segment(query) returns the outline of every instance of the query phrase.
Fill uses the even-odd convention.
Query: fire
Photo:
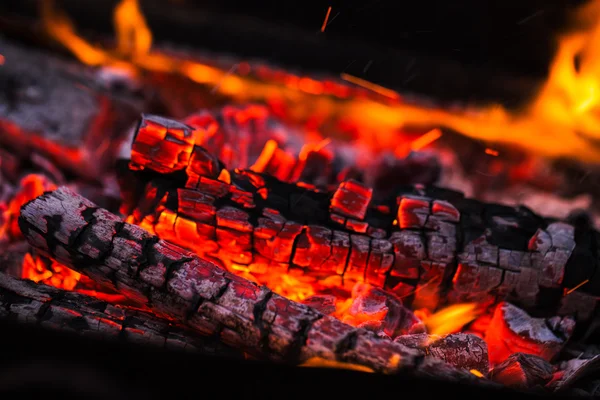
[[[417,314],[423,321],[427,327],[429,333],[433,335],[443,335],[461,331],[464,326],[470,322],[476,319],[480,312],[478,309],[478,305],[474,303],[464,303],[449,306],[434,313],[429,315],[425,310]]]
[[[318,110],[322,121],[342,120],[346,126],[356,127],[361,144],[368,147],[395,149],[398,143],[398,132],[410,127],[433,128],[449,128],[474,138],[489,142],[511,144],[548,157],[567,156],[590,162],[600,162],[600,148],[595,144],[600,134],[600,120],[597,112],[600,92],[597,64],[600,60],[600,2],[596,1],[580,10],[575,19],[581,30],[559,37],[557,54],[550,67],[548,79],[530,105],[519,111],[510,111],[498,105],[462,110],[448,110],[405,103],[396,92],[358,78],[344,75],[340,78],[352,85],[330,80],[319,81],[244,63],[244,68],[238,68],[235,73],[191,60],[179,59],[152,51],[152,37],[136,0],[122,0],[115,10],[114,19],[117,34],[115,50],[108,50],[92,45],[79,36],[66,16],[53,9],[50,2],[44,2],[43,17],[47,32],[71,51],[84,63],[95,66],[106,65],[179,74],[240,101],[264,101],[272,105],[284,100],[294,107],[285,107],[288,113],[296,115]],[[248,76],[248,71],[254,71],[254,77]]]
[[[330,368],[342,369],[346,369],[364,372],[374,373],[373,369],[357,364],[354,364],[330,360],[318,357],[314,357],[309,359],[300,365],[302,367]]]
[[[47,178],[43,175],[33,174],[29,174],[22,178],[19,184],[19,190],[10,201],[4,211],[0,221],[5,221],[4,225],[0,225],[0,238],[7,236],[14,239],[22,237],[17,221],[20,211],[21,206],[39,196],[47,191],[56,189],[56,186]]]
[[[37,283],[42,283],[62,289],[69,290],[74,290],[82,275],[66,267],[55,261],[48,261],[38,256],[33,256],[28,252],[24,257],[22,269],[22,278],[31,280]]]

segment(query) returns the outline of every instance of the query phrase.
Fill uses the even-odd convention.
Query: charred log
[[[543,386],[551,380],[553,376],[553,367],[544,359],[534,355],[522,353],[514,353],[503,362],[494,368],[489,375],[492,380],[507,386],[524,389],[528,389],[537,386]]]
[[[226,346],[214,338],[204,337],[192,330],[178,326],[167,320],[161,319],[149,313],[125,307],[111,305],[105,302],[79,293],[64,291],[42,284],[37,284],[31,281],[16,279],[0,273],[0,314],[3,319],[12,320],[27,324],[33,324],[44,328],[73,333],[104,340],[122,340],[128,342],[165,348],[197,352],[204,354],[217,354],[224,357],[243,357],[241,353]]]
[[[31,152],[38,152],[72,173],[93,180],[114,161],[118,147],[126,136],[127,129],[136,121],[136,117],[141,110],[141,100],[134,95],[108,87],[103,82],[98,72],[76,63],[66,61],[50,54],[19,46],[0,38],[4,62],[0,71],[0,84],[2,94],[0,98],[0,142],[28,159]]]
[[[511,354],[519,352],[536,355],[548,361],[552,360],[562,348],[573,333],[575,324],[574,320],[569,317],[555,317],[547,319],[530,317],[526,312],[511,304],[503,302],[498,304],[486,333],[486,340],[490,347],[489,359],[492,364],[498,364],[508,358]]]
[[[224,343],[259,357],[296,364],[314,357],[364,365],[377,371],[392,372],[409,369],[417,373],[457,379],[470,377],[440,361],[425,360],[415,351],[389,340],[376,338],[372,333],[346,325],[334,318],[326,316],[309,307],[289,300],[245,279],[222,270],[217,266],[177,246],[159,239],[137,226],[122,222],[118,217],[63,187],[40,196],[23,207],[19,221],[23,233],[32,245],[60,262],[116,289],[162,316],[174,319],[204,334],[218,335]]]
[[[474,335],[458,333],[456,334],[450,334],[442,337],[434,335],[422,334],[406,335],[397,337],[394,341],[415,349],[419,350],[425,354],[443,360],[449,364],[468,371],[475,370],[486,376],[489,368],[487,344],[480,338]]]

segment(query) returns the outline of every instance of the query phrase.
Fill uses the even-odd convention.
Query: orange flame
[[[212,85],[223,94],[248,101],[270,100],[276,98],[295,99],[295,114],[308,107],[315,107],[331,117],[343,115],[347,122],[360,128],[361,144],[379,148],[396,148],[398,132],[407,127],[437,128],[450,128],[465,135],[486,141],[512,144],[545,156],[568,156],[589,162],[600,162],[600,145],[595,144],[600,137],[600,117],[597,111],[599,98],[600,26],[600,2],[592,2],[577,14],[577,21],[584,29],[559,38],[559,49],[551,66],[548,80],[530,105],[519,112],[511,112],[497,105],[469,110],[447,110],[402,103],[397,92],[343,73],[342,79],[385,97],[387,102],[361,96],[342,102],[330,98],[331,93],[347,99],[348,88],[329,81],[313,81],[311,85],[299,84],[306,81],[294,75],[270,71],[264,67],[257,68],[258,77],[278,78],[283,87],[273,81],[267,83],[248,78],[208,65],[188,60],[181,60],[151,51],[152,35],[145,22],[136,0],[122,0],[115,12],[114,19],[117,35],[117,50],[108,51],[92,45],[77,35],[73,26],[64,14],[52,9],[51,2],[43,2],[43,18],[48,33],[70,50],[83,62],[90,65],[111,65],[129,69],[136,68],[180,74],[200,84]],[[314,95],[325,91],[329,87],[328,95]],[[579,68],[575,66],[575,58],[580,59]],[[298,96],[299,91],[309,97]]]
[[[431,315],[427,316],[423,314],[417,315],[422,319],[431,335],[443,335],[458,332],[468,323],[476,319],[480,312],[476,303],[464,303],[452,305],[438,311]]]
[[[68,268],[57,262],[51,261],[49,265],[43,259],[38,256],[34,257],[28,252],[23,259],[22,272],[22,278],[31,280],[37,283],[41,282],[48,285],[67,290],[73,290],[77,284],[81,277],[81,274]]]
[[[22,178],[19,184],[19,190],[10,201],[4,211],[0,221],[5,221],[5,224],[0,225],[0,238],[7,236],[14,239],[21,237],[21,232],[18,223],[18,218],[21,206],[44,193],[46,191],[55,189],[57,187],[43,175],[29,174]]]
[[[300,365],[302,367],[332,368],[343,369],[355,370],[357,371],[373,373],[375,371],[372,369],[361,365],[330,360],[319,357],[314,357],[309,359]]]

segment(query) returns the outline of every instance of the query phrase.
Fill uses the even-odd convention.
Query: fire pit
[[[452,387],[494,392],[508,389],[545,394],[598,395],[599,243],[596,181],[600,177],[595,62],[600,13],[597,1],[584,4],[572,12],[573,29],[561,34],[546,80],[498,78],[507,83],[502,89],[486,88],[490,97],[537,86],[533,96],[517,106],[486,102],[449,104],[445,95],[411,96],[346,72],[340,74],[297,72],[261,61],[164,44],[155,45],[142,8],[136,0],[123,0],[111,7],[116,37],[101,35],[101,44],[80,33],[62,8],[51,2],[41,2],[39,25],[13,21],[0,41],[0,229],[0,318],[18,323],[10,329],[46,328],[55,340],[92,338],[92,346],[115,346],[150,357],[188,357],[211,366],[256,363],[256,368],[283,368],[290,373],[340,374],[338,379],[405,379],[423,386],[432,381]],[[332,6],[325,9],[321,35],[336,16]]]

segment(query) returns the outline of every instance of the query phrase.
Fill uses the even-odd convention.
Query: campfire
[[[301,74],[263,63],[198,54],[156,45],[137,0],[121,0],[114,10],[115,38],[99,44],[85,37],[56,3],[42,1],[41,28],[54,47],[33,47],[0,37],[0,80],[5,92],[0,104],[0,302],[6,311],[0,316],[61,331],[192,352],[251,358],[303,367],[339,368],[378,374],[412,374],[435,379],[553,393],[597,395],[598,331],[598,211],[594,183],[600,173],[597,59],[600,7],[595,0],[581,7],[573,18],[579,28],[560,37],[548,78],[528,105],[517,111],[499,106],[452,107],[416,99],[344,72],[338,77]],[[322,26],[323,33],[333,10],[329,8]],[[49,49],[61,48],[68,56]]]

